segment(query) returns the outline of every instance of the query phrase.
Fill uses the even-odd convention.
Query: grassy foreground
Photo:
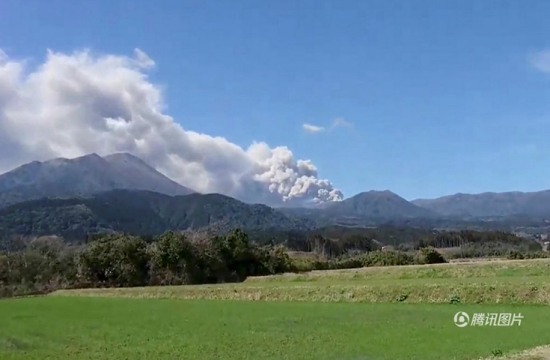
[[[226,359],[230,360],[243,359],[265,360],[280,359],[304,360],[317,359],[351,360],[402,359],[473,359],[492,356],[492,350],[500,350],[505,354],[550,343],[550,312],[546,306],[478,305],[312,303],[280,302],[195,301],[146,299],[94,298],[58,297],[0,300],[0,360],[85,359]],[[520,327],[455,327],[452,318],[457,311],[473,312],[521,312],[525,317]]]
[[[373,302],[390,303],[394,302],[417,303],[449,303],[453,298],[461,303],[476,304],[550,304],[550,258],[538,260],[514,260],[410,266],[380,267],[346,270],[318,271],[302,274],[288,274],[266,277],[250,278],[239,284],[103,289],[93,289],[58,291],[54,295],[156,298],[286,301],[355,302]]]
[[[550,259],[517,261],[496,261],[417,266],[386,267],[290,274],[249,279],[243,283],[237,284],[58,291],[46,297],[0,300],[0,359],[20,360],[151,359],[167,360],[186,359],[268,360],[275,359],[303,360],[316,359],[352,360],[405,359],[489,359],[498,353],[515,360],[550,359],[550,348],[529,349],[550,343]],[[469,313],[521,313],[524,317],[521,326],[505,327],[456,327],[452,319],[458,311]],[[529,352],[517,356],[523,349]],[[233,300],[266,300],[262,301],[237,301]]]

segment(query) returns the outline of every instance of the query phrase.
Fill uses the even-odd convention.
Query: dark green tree
[[[79,256],[80,273],[86,283],[93,286],[135,286],[146,285],[148,278],[148,262],[147,245],[144,240],[137,237],[125,235],[110,235],[98,240],[91,242]]]

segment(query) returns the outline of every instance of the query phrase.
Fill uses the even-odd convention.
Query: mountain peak
[[[386,218],[399,217],[403,218],[426,217],[433,215],[431,212],[413,204],[393,192],[389,190],[371,190],[369,191],[360,193],[341,202],[332,204],[331,208],[343,214],[347,214],[350,216],[356,216],[372,218]]]
[[[65,160],[74,162],[89,161],[104,161],[104,160],[101,156],[96,153],[90,153],[92,154],[88,154],[81,156],[73,158],[57,158],[60,160]],[[58,159],[53,159],[56,160]]]
[[[159,172],[139,158],[129,153],[118,153],[103,157],[93,153],[71,159],[58,158],[42,162],[34,162],[26,164],[0,176],[0,208],[18,202],[48,197],[63,197],[86,196],[116,189],[139,190],[147,190],[169,195],[185,195],[193,192],[193,191],[175,182]]]
[[[92,154],[88,154],[73,158],[69,158],[61,157],[56,158],[42,162],[38,162],[38,164],[42,164],[48,166],[57,166],[71,164],[79,163],[83,164],[88,163],[86,164],[95,163],[103,163],[106,161],[102,157],[95,153],[90,153]],[[34,161],[28,164],[35,163]]]
[[[389,190],[370,190],[368,191],[359,193],[352,197],[345,200],[343,201],[349,200],[354,198],[358,198],[379,197],[395,197],[403,199],[400,196]]]
[[[117,152],[119,153],[114,153],[103,157],[107,160],[110,159],[122,159],[134,161],[144,162],[142,159],[128,152]]]
[[[104,159],[110,163],[114,164],[133,163],[134,164],[143,166],[156,171],[155,169],[140,158],[130,153],[126,152],[119,152],[121,153],[116,153],[105,156]]]

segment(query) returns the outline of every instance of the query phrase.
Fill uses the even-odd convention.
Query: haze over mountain
[[[531,192],[508,192],[498,193],[490,192],[478,194],[464,194],[460,193],[433,199],[418,199],[411,202],[419,206],[445,216],[487,217],[496,216],[527,215],[525,216],[550,217],[550,190],[545,191]]]
[[[0,176],[0,208],[19,202],[47,197],[65,197],[85,196],[116,189],[147,190],[169,195],[184,195],[192,193],[192,190],[181,185],[168,178],[140,159],[128,153],[119,153],[103,157],[96,154],[92,154],[72,159],[59,158],[43,162],[35,161],[21,166]]]

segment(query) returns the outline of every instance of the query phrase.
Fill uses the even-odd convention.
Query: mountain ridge
[[[102,157],[95,153],[70,159],[66,158],[57,158],[42,162],[34,161],[20,166],[10,171],[0,175],[0,208],[16,203],[48,197],[60,197],[65,198],[77,196],[86,196],[101,192],[117,189],[149,190],[170,195],[181,195],[188,194],[194,191],[181,185],[162,174],[139,158],[127,153],[117,153]]]
[[[457,193],[433,199],[416,199],[410,202],[389,190],[369,190],[340,201],[323,203],[308,207],[265,207],[284,215],[318,226],[329,224],[336,224],[346,226],[373,226],[383,223],[397,223],[412,226],[416,224],[463,224],[462,220],[469,221],[510,221],[536,223],[546,222],[550,217],[550,190],[531,192],[512,191],[503,193],[487,192],[476,194]],[[148,191],[169,196],[189,195],[195,192],[181,185],[167,177],[141,159],[129,153],[117,153],[103,156],[93,153],[72,159],[58,158],[42,162],[34,161],[20,166],[0,176],[0,209],[19,203],[50,198],[63,198],[67,199],[96,197],[114,190]],[[197,195],[201,203],[211,201],[211,207],[237,200],[226,195],[214,194]],[[250,201],[242,203],[252,206],[260,206]],[[240,208],[243,212],[239,216],[248,216],[248,212]]]
[[[123,232],[141,235],[157,235],[170,230],[175,231],[194,230],[214,228],[219,232],[240,228],[250,230],[264,230],[275,229],[279,230],[308,229],[306,221],[295,219],[265,205],[257,204],[247,204],[222,194],[196,194],[171,196],[150,191],[138,190],[112,190],[87,197],[61,198],[45,198],[19,203],[0,209],[0,238],[14,234],[23,235],[56,235],[73,239],[82,239],[90,233]]]
[[[540,191],[528,192],[512,191],[499,193],[497,192],[488,192],[473,194],[458,193],[433,199],[417,199],[410,202],[413,204],[435,212],[443,216],[463,216],[478,217],[501,216],[517,216],[522,215],[538,217],[546,217],[550,216],[550,190],[542,190]]]

